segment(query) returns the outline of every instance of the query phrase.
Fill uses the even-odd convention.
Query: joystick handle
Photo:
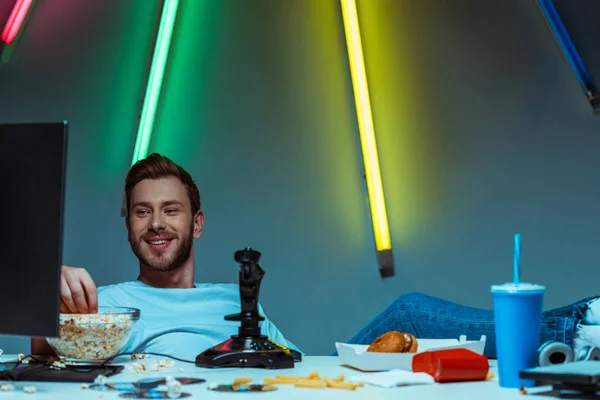
[[[263,316],[258,313],[258,300],[260,292],[260,285],[265,273],[258,263],[260,259],[261,253],[248,247],[234,252],[234,259],[239,265],[239,284],[240,290],[241,312],[238,314],[226,315],[225,319],[231,321],[240,321],[239,335],[242,337],[250,337],[260,336],[260,332],[259,321],[265,320]]]

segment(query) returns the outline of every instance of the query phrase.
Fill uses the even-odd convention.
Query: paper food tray
[[[386,370],[399,369],[411,371],[412,365],[413,353],[387,353],[367,352],[369,345],[360,345],[341,343],[337,342],[336,347],[341,363],[363,371],[382,371]],[[439,350],[457,348],[463,348],[468,349],[478,354],[483,354],[487,337],[484,334],[479,341],[467,341],[466,336],[462,335],[459,339],[418,339],[418,353],[434,350]]]

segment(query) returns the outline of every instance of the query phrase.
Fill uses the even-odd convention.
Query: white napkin
[[[387,388],[402,386],[424,384],[431,384],[435,382],[432,376],[423,372],[414,372],[397,369],[382,372],[366,373],[362,375],[350,376],[346,378],[347,381],[356,382],[362,382],[376,386]]]

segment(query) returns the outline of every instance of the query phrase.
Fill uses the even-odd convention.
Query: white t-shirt
[[[196,288],[154,288],[137,280],[98,288],[98,306],[125,307],[140,309],[140,318],[135,324],[129,339],[121,352],[154,352],[168,355],[191,361],[201,352],[226,340],[238,332],[239,321],[226,321],[223,316],[240,312],[240,293],[238,284],[205,284],[195,283]],[[266,318],[260,323],[262,333],[281,345],[300,351],[294,344],[286,340],[274,324],[268,320],[259,304],[259,313]]]

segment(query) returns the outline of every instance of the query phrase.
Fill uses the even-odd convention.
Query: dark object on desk
[[[93,383],[98,375],[103,375],[107,377],[117,374],[123,370],[124,366],[110,366],[86,365],[68,366],[64,369],[57,369],[51,368],[47,363],[33,363],[25,364],[18,362],[12,362],[10,363],[1,363],[5,370],[0,373],[0,380],[17,381],[61,382],[70,382]]]
[[[106,386],[112,389],[122,391],[144,390],[155,389],[162,385],[167,383],[166,379],[162,378],[145,378],[137,381],[131,382],[107,382]],[[178,381],[183,385],[197,384],[206,382],[206,379],[195,378],[177,377],[173,379]]]
[[[544,385],[552,385],[554,390],[573,390],[585,393],[595,393],[600,391],[600,361],[580,361],[568,363],[551,365],[547,366],[528,369],[520,372],[520,377],[524,379],[530,379]]]
[[[63,214],[64,203],[68,126],[66,122],[54,123],[0,124],[0,180],[2,184],[2,194],[0,198],[0,208],[5,211],[3,221],[5,228],[0,231],[0,241],[3,245],[2,257],[2,278],[0,282],[0,304],[4,304],[0,326],[0,334],[7,334],[40,337],[58,337],[60,267],[62,263]]]
[[[119,397],[123,398],[136,399],[170,399],[167,391],[149,390],[150,391],[128,392],[120,393]],[[175,398],[184,398],[192,396],[188,393],[181,393]]]
[[[231,384],[220,384],[222,385],[210,386],[209,390],[215,391],[226,392],[260,392],[273,391],[278,389],[276,385],[255,384],[241,385],[239,387],[235,387]]]
[[[432,376],[436,382],[480,381],[486,380],[489,369],[489,363],[488,358],[484,356],[467,349],[460,348],[456,349],[451,349],[435,351],[429,351],[416,354],[413,358],[412,365],[413,372],[424,372]]]
[[[265,273],[258,263],[261,255],[258,251],[247,248],[234,253],[234,259],[239,265],[239,277],[241,310],[239,314],[228,315],[224,318],[229,321],[241,321],[241,326],[238,331],[238,335],[234,335],[224,342],[208,349],[196,357],[196,366],[209,368],[226,367],[242,367],[275,369],[294,368],[294,361],[301,361],[301,354],[277,343],[261,334],[259,322],[265,319],[258,312],[258,300],[261,281]]]

